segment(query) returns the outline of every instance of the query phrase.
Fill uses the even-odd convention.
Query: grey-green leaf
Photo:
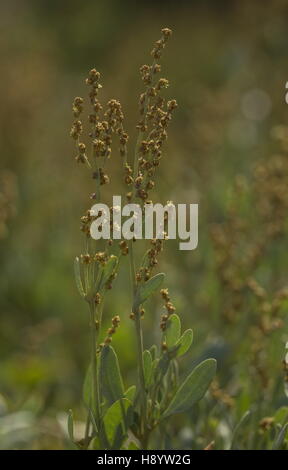
[[[111,447],[113,447],[113,444],[116,438],[119,439],[119,433],[120,435],[120,440],[125,437],[127,430],[126,419],[128,410],[131,406],[131,402],[128,399],[124,398],[119,400],[112,404],[112,405],[107,411],[104,417],[104,424],[107,438]]]
[[[180,337],[181,331],[181,322],[179,316],[175,314],[173,314],[168,318],[164,335],[166,344],[167,344],[168,349],[171,348],[176,345],[176,344]]]
[[[155,370],[155,377],[157,380],[160,376],[164,377],[166,374],[168,370],[171,360],[166,351],[161,357],[160,359],[156,359],[153,364],[153,370]]]
[[[191,329],[189,329],[185,331],[178,341],[176,345],[177,346],[179,346],[179,349],[177,351],[177,355],[178,357],[183,355],[188,351],[192,344],[193,340],[193,330]]]
[[[164,279],[165,275],[164,273],[159,273],[147,281],[142,285],[140,287],[137,293],[136,302],[138,306],[143,303],[154,293],[158,290],[159,290],[161,286]]]
[[[274,419],[276,423],[281,423],[279,424],[284,425],[288,420],[288,406],[283,406],[279,408],[274,415]]]
[[[284,441],[286,434],[288,430],[288,423],[284,425],[277,436],[273,444],[272,450],[279,450],[281,447]]]
[[[151,346],[150,351],[153,361],[157,358],[158,353],[157,348],[158,347],[154,344],[155,345]]]
[[[119,366],[118,359],[116,354],[113,348],[109,345],[105,345],[101,350],[100,361],[100,366],[99,373],[100,377],[101,391],[104,397],[106,398],[108,405],[112,405],[116,401],[124,397],[124,388]]]
[[[207,359],[198,365],[190,374],[179,388],[162,417],[165,418],[173,414],[187,411],[192,405],[200,400],[204,396],[216,372],[216,360],[212,359]]]
[[[151,383],[152,375],[153,368],[152,367],[153,362],[151,353],[147,350],[146,349],[143,353],[143,357],[144,373],[145,383],[146,387],[149,387],[150,383]]]
[[[137,386],[133,385],[127,389],[125,393],[125,398],[129,399],[132,403],[133,403],[135,396],[136,391],[136,387]]]
[[[83,299],[86,295],[83,286],[81,277],[80,266],[80,261],[78,257],[76,257],[74,261],[74,269],[76,284],[79,292],[82,298],[83,296]]]
[[[249,410],[244,413],[239,422],[236,426],[233,433],[232,438],[230,450],[236,450],[237,448],[236,443],[237,445],[237,441],[240,432],[246,423],[249,419],[251,415],[251,411]]]

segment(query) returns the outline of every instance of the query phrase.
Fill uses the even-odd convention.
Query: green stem
[[[141,317],[139,307],[135,307],[135,297],[137,288],[136,279],[134,256],[133,245],[133,241],[129,241],[129,253],[131,276],[133,295],[132,306],[132,310],[135,316],[135,325],[137,345],[138,367],[138,373],[140,389],[141,409],[141,432],[143,448],[145,449],[147,446],[147,398],[145,384],[144,368],[143,357],[143,337],[141,323]]]
[[[145,450],[147,446],[147,438],[146,440],[147,432],[147,397],[145,385],[144,367],[143,360],[143,338],[141,324],[141,319],[139,309],[134,313],[135,315],[135,323],[137,343],[138,359],[138,367],[139,375],[140,391],[142,414],[142,427],[141,431],[142,437],[142,446]]]
[[[91,356],[92,378],[92,410],[95,415],[98,430],[100,425],[100,411],[99,390],[98,378],[97,367],[97,355],[96,353],[97,335],[95,319],[95,307],[91,302],[90,306],[91,320]]]
[[[133,176],[134,182],[137,177],[138,175],[138,151],[140,143],[143,137],[143,133],[139,131],[136,142],[134,154],[133,169]],[[135,194],[135,184],[133,184],[132,195],[132,199],[134,198]]]

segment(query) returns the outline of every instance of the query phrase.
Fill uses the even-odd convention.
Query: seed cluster
[[[139,312],[140,316],[140,318],[144,318],[145,314],[145,310],[144,308],[140,308]],[[129,317],[131,320],[135,320],[135,315],[132,311],[129,316]]]
[[[152,51],[153,63],[149,65],[143,65],[140,69],[140,75],[144,85],[144,90],[139,97],[139,108],[140,118],[136,125],[138,135],[133,163],[128,161],[127,153],[128,136],[123,127],[124,116],[120,102],[115,99],[110,99],[105,107],[99,100],[99,92],[102,87],[100,80],[100,74],[95,68],[91,69],[86,80],[89,91],[88,142],[83,137],[85,126],[83,122],[84,100],[80,97],[75,98],[72,105],[74,119],[70,134],[75,142],[76,150],[76,161],[87,166],[95,183],[95,192],[90,194],[90,199],[100,202],[100,187],[111,182],[105,165],[112,155],[112,146],[115,136],[119,141],[119,151],[123,164],[125,188],[129,187],[126,197],[129,202],[137,198],[143,203],[152,203],[148,198],[155,185],[155,175],[163,155],[163,145],[167,138],[167,130],[174,111],[177,107],[176,99],[166,100],[164,93],[169,85],[168,79],[159,76],[162,68],[158,62],[172,32],[169,28],[163,28],[160,40],[156,41]],[[116,243],[112,240],[108,240],[104,249],[95,251],[90,232],[92,222],[103,215],[100,210],[97,215],[91,211],[87,211],[81,218],[81,224],[80,228],[86,238],[86,250],[80,257],[80,264],[82,271],[80,275],[80,280],[87,279],[88,286],[94,283],[100,273],[104,271],[111,257],[111,250],[115,248]],[[163,230],[163,239],[154,239],[149,242],[149,247],[144,256],[142,264],[136,272],[136,284],[146,283],[150,278],[153,270],[158,264],[158,258],[163,249],[163,245],[166,238],[166,228],[167,218],[166,215]],[[96,328],[101,329],[101,310],[105,293],[102,286],[97,288],[86,298],[96,311]],[[175,310],[166,290],[162,291],[167,314],[162,316],[161,327],[163,331],[168,318]],[[112,320],[112,326],[108,329],[104,342],[99,345],[100,349],[111,342],[120,322],[120,318],[116,315]],[[126,256],[130,253],[130,248],[126,240],[120,240],[116,247],[118,257]],[[110,289],[117,274],[116,268],[105,282],[105,288]],[[113,214],[115,207],[110,207],[110,230],[114,228]],[[139,313],[140,317],[144,318],[145,310],[140,306]],[[131,313],[130,318],[135,320],[135,313]],[[104,220],[99,230],[103,229]]]
[[[275,421],[274,417],[266,417],[262,419],[261,419],[259,423],[259,427],[262,433],[269,431],[273,426],[275,422]]]
[[[84,100],[80,97],[76,97],[73,102],[72,108],[75,121],[74,119],[70,133],[72,137],[76,142],[77,155],[75,160],[79,163],[85,163],[92,170],[92,178],[96,180],[96,185],[101,186],[109,183],[110,179],[104,168],[108,159],[110,158],[112,150],[111,147],[113,134],[117,135],[119,140],[119,150],[120,154],[126,162],[128,136],[123,127],[124,116],[120,102],[114,99],[109,100],[102,117],[103,107],[98,98],[99,90],[103,87],[100,83],[100,74],[94,67],[89,73],[85,83],[90,87],[89,96],[91,110],[88,119],[90,126],[89,138],[91,139],[91,154],[88,158],[86,144],[81,142],[80,138],[83,132],[83,126],[82,122],[79,118],[83,111],[83,106]],[[97,199],[97,192],[91,195],[91,199]]]
[[[137,283],[149,280],[151,276],[153,270],[158,264],[158,256],[163,250],[163,245],[164,239],[152,239],[150,242],[150,247],[147,251],[145,255],[144,261],[142,265],[136,273],[136,279]]]
[[[113,336],[117,331],[120,325],[120,319],[119,315],[117,315],[113,317],[111,321],[111,327],[109,327],[106,333],[106,337],[105,337],[103,342],[99,344],[99,347],[97,351],[99,353],[102,348],[106,345],[108,345],[112,342],[112,338]]]
[[[167,288],[163,289],[161,289],[160,293],[165,302],[164,306],[166,309],[167,313],[162,315],[161,317],[160,328],[163,331],[165,331],[167,324],[167,322],[169,318],[175,311],[176,310],[169,296],[169,292]]]
[[[170,100],[167,103],[161,92],[169,86],[168,80],[164,78],[157,79],[157,75],[161,70],[160,64],[156,63],[156,59],[160,59],[163,50],[172,32],[169,28],[163,28],[161,39],[155,43],[152,53],[154,60],[153,65],[142,65],[140,68],[140,74],[146,90],[140,95],[139,102],[140,119],[136,127],[139,132],[135,153],[134,172],[128,164],[124,167],[125,173],[124,180],[127,186],[133,185],[133,189],[126,194],[127,200],[130,201],[134,195],[145,203],[148,199],[150,190],[154,189],[155,183],[154,178],[156,170],[159,165],[163,150],[162,151],[163,144],[167,138],[167,129],[173,113],[177,106],[176,100]]]
[[[231,408],[234,406],[235,402],[233,398],[222,388],[220,387],[218,379],[214,379],[212,383],[210,388],[210,392],[213,398],[218,401],[222,403],[228,407]]]

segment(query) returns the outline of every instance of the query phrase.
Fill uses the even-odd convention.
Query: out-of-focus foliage
[[[0,175],[0,249],[1,269],[0,292],[0,448],[67,448],[66,412],[73,407],[76,421],[74,433],[82,436],[84,409],[81,390],[89,354],[87,337],[89,319],[74,284],[73,261],[80,248],[79,216],[86,210],[91,189],[85,175],[76,165],[69,131],[72,99],[84,91],[83,79],[93,65],[102,73],[104,100],[114,96],[122,102],[128,133],[136,136],[135,120],[140,83],[138,69],[148,55],[147,48],[163,25],[171,27],[175,33],[162,62],[171,85],[169,93],[177,99],[179,106],[175,114],[157,186],[157,200],[199,204],[199,246],[194,252],[180,252],[176,243],[168,241],[161,268],[167,275],[166,280],[183,325],[194,330],[194,362],[182,364],[190,369],[208,357],[216,357],[218,364],[217,378],[207,397],[184,417],[177,414],[161,432],[165,448],[202,449],[215,440],[214,448],[285,448],[285,425],[288,413],[283,362],[287,337],[287,279],[288,139],[285,85],[288,78],[287,1],[259,2],[255,0],[186,2],[74,1],[22,1],[1,4],[1,79],[0,138],[1,152]],[[135,380],[135,346],[127,294],[128,264],[124,265],[105,307],[108,325],[112,315],[121,315],[121,325],[113,343],[117,350],[126,390]],[[152,341],[160,336],[159,321],[163,306],[160,298],[146,307],[145,326]],[[112,156],[110,170],[114,184],[120,179]]]

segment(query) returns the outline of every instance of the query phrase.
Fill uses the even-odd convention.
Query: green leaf
[[[165,275],[164,273],[159,273],[147,281],[142,285],[140,287],[137,293],[136,300],[136,302],[137,306],[138,306],[146,301],[155,291],[159,290],[161,286],[164,279]]]
[[[116,439],[119,447],[119,443],[125,438],[127,431],[127,426],[126,422],[128,410],[131,406],[131,402],[126,398],[122,398],[114,403],[107,411],[104,417],[104,424],[107,438],[110,445],[113,449]]]
[[[249,410],[244,413],[244,414],[237,425],[236,426],[233,433],[232,438],[230,449],[231,450],[235,450],[237,449],[236,442],[238,438],[240,432],[246,423],[249,419],[251,415],[251,411]]]
[[[117,356],[113,348],[109,345],[105,345],[101,350],[100,361],[100,366],[99,373],[100,377],[101,391],[104,397],[105,397],[109,406],[124,396],[124,389]]]
[[[188,411],[191,407],[191,406],[202,398],[206,392],[216,372],[216,360],[212,359],[207,359],[198,365],[190,374],[179,388],[162,417],[165,418],[173,414]]]
[[[90,364],[87,370],[83,385],[83,400],[87,407],[90,407],[91,403],[91,399],[92,395],[91,393],[92,389],[92,368],[91,364]]]
[[[275,422],[278,423],[282,424],[282,425],[286,423],[288,419],[288,406],[281,406],[276,412],[274,416]]]
[[[129,399],[132,403],[133,403],[135,396],[136,391],[136,387],[137,386],[133,385],[127,389],[125,393],[125,398]]]
[[[285,439],[286,434],[288,430],[288,423],[284,425],[277,436],[273,444],[272,450],[279,450],[281,447]]]
[[[76,284],[81,297],[85,298],[86,295],[84,290],[81,277],[80,266],[80,261],[78,257],[76,257],[74,261],[74,269]]]
[[[179,349],[177,350],[177,354],[176,354],[178,357],[183,355],[188,351],[192,344],[193,340],[193,330],[191,329],[187,329],[180,338],[176,345],[177,346],[179,346]]]
[[[152,347],[151,345],[150,351],[153,361],[157,358],[157,352],[158,354],[157,347],[158,346],[154,345]]]
[[[96,421],[93,410],[90,408],[88,408],[88,410],[90,417],[92,425],[93,429],[94,427],[94,431],[97,435],[98,434],[98,430],[97,426]]]
[[[145,383],[146,387],[149,387],[151,381],[153,368],[152,369],[152,364],[153,362],[152,357],[150,351],[146,350],[143,353],[143,359],[144,373]]]
[[[68,434],[71,441],[74,442],[74,430],[73,417],[73,413],[71,409],[70,409],[68,413],[67,428],[68,426]]]
[[[118,260],[117,256],[113,255],[111,255],[109,259],[106,263],[103,269],[102,276],[101,274],[101,279],[100,283],[102,287],[108,280],[113,273],[117,265]]]
[[[156,378],[160,374],[164,377],[168,370],[170,363],[171,360],[166,351],[161,357],[158,361],[157,359],[153,362],[156,362],[155,367],[156,368],[155,370]]]
[[[164,334],[165,341],[168,347],[168,349],[171,348],[176,345],[176,344],[180,337],[181,331],[181,322],[179,316],[175,314],[173,314],[168,318],[167,322],[166,327]]]

